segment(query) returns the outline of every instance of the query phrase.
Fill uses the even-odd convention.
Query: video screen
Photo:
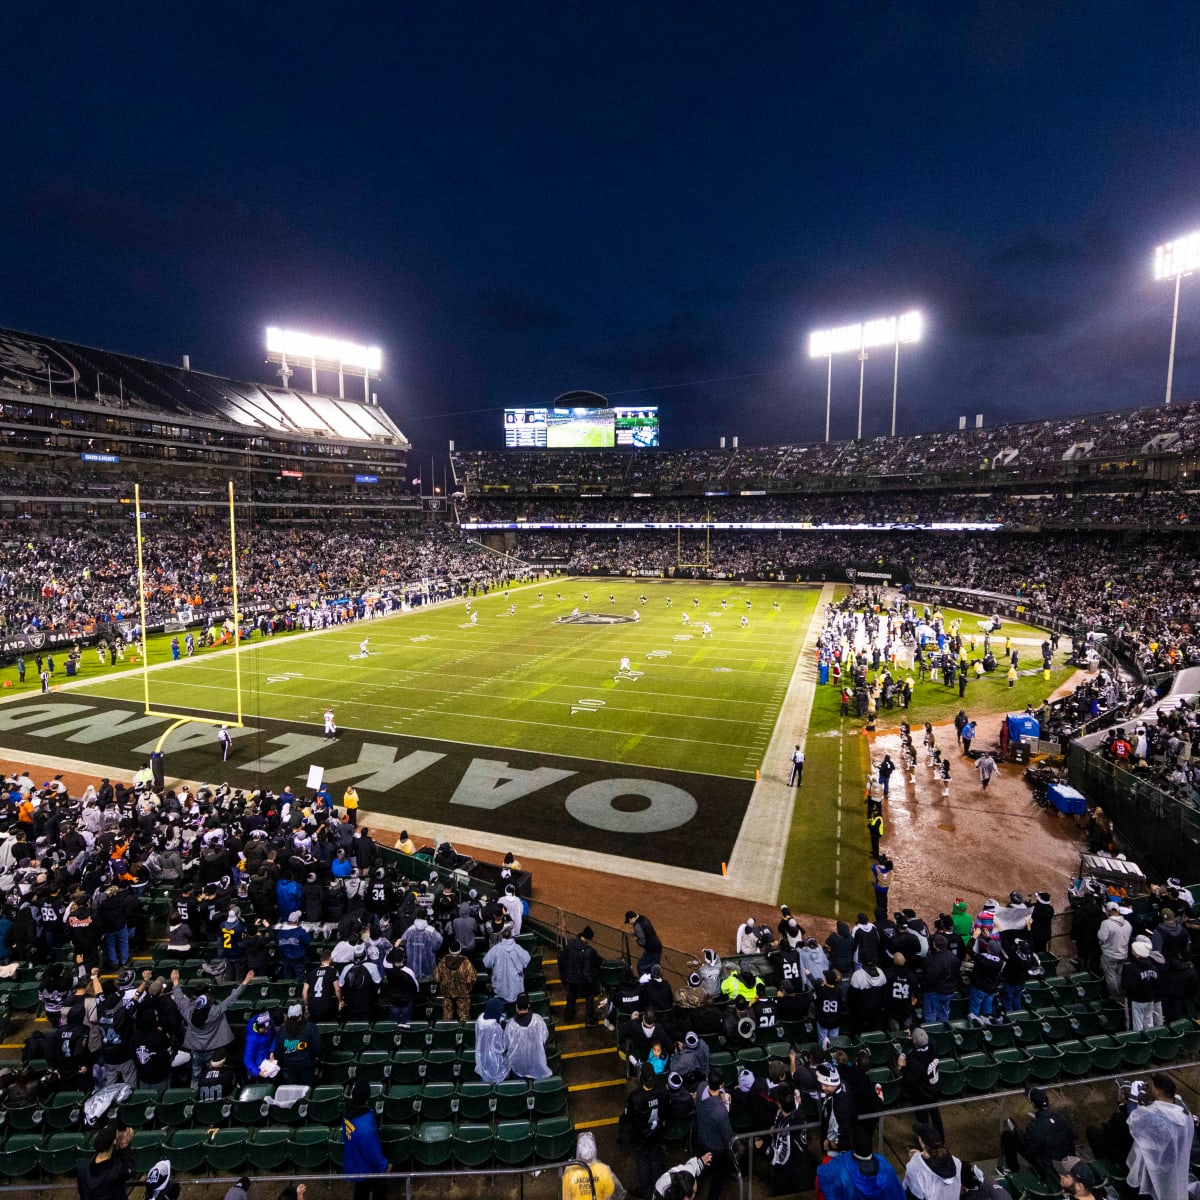
[[[658,407],[643,407],[546,409],[548,408],[504,409],[506,448],[611,448],[615,447],[656,448],[660,445]]]
[[[548,448],[611,448],[615,446],[615,413],[611,410],[584,408],[548,410],[547,415],[547,431],[546,444]]]
[[[642,448],[657,448],[659,444],[659,420],[657,407],[646,407],[642,408],[617,408],[613,410],[615,417],[615,445],[620,446],[630,446]]]
[[[505,425],[505,448],[522,447],[546,448],[547,443],[546,427],[547,409],[506,409],[504,413]]]

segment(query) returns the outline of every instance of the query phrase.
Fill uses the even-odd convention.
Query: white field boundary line
[[[772,903],[777,904],[795,803],[795,789],[787,787],[787,775],[790,771],[790,747],[799,741],[802,746],[806,744],[814,697],[816,676],[815,660],[816,644],[823,626],[825,607],[834,599],[834,585],[824,584],[799,653],[785,699],[774,727],[758,781],[755,786],[727,867],[728,875],[745,888],[752,887],[768,895]]]
[[[771,896],[753,879],[744,884],[719,874],[671,866],[654,861],[625,858],[556,844],[487,833],[476,829],[396,817],[391,815],[362,810],[359,823],[374,831],[406,829],[418,838],[435,843],[445,840],[498,854],[511,851],[517,856],[570,867],[578,867],[606,874],[728,897],[773,902]],[[16,754],[5,749],[2,754],[18,764],[117,780],[132,777],[132,771],[96,763],[64,758],[58,755]],[[165,782],[171,788],[186,782],[194,786],[212,782],[214,775],[205,780],[168,777]]]

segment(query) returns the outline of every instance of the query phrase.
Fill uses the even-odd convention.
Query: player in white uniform
[[[749,623],[747,616],[743,614],[741,618],[741,626],[744,628],[748,627]]]
[[[682,623],[685,627],[689,624],[689,616],[685,611],[682,615]]]
[[[672,597],[668,596],[666,600],[666,607],[671,608],[673,605],[673,601]]]
[[[722,609],[727,609],[728,605],[728,601],[727,598],[722,598],[721,605]]]
[[[705,622],[702,626],[702,638],[712,636],[712,631],[709,623]]]
[[[510,604],[509,609],[509,615],[516,615],[516,607],[515,602],[514,604]]]
[[[780,606],[777,600],[773,602],[773,607],[775,612],[778,613],[780,612]]]
[[[634,609],[632,614],[632,618],[635,623],[640,621],[640,610]]]
[[[616,599],[615,594],[609,593],[609,600],[610,604],[616,604]]]
[[[470,616],[470,623],[472,626],[476,626],[478,622],[478,612],[472,612]]]
[[[539,591],[538,596],[538,600],[540,604],[543,600],[543,593]]]
[[[623,656],[620,660],[618,671],[619,674],[631,673],[631,666],[629,656]]]
[[[369,654],[368,646],[369,644],[369,638],[365,638],[360,644],[359,651],[360,649],[360,657],[366,658]]]
[[[327,739],[336,737],[337,733],[334,715],[334,711],[331,706],[324,711],[324,737]]]

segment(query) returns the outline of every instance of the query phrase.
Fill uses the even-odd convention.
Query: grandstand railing
[[[1099,804],[1114,822],[1119,836],[1142,866],[1159,877],[1184,876],[1194,872],[1194,865],[1200,858],[1200,810],[1183,798],[1173,795],[1078,743],[1071,743],[1067,760],[1071,784],[1094,804]]]
[[[878,1121],[875,1137],[875,1152],[887,1157],[888,1146],[909,1148],[915,1145],[911,1127],[932,1107],[942,1108],[947,1130],[947,1144],[952,1153],[964,1162],[985,1162],[998,1157],[999,1136],[1008,1115],[1018,1118],[1029,1110],[1026,1088],[992,1092],[968,1097],[947,1095],[938,1102],[885,1110],[869,1119]],[[1120,1082],[1159,1071],[1177,1078],[1182,1075],[1186,1086],[1193,1091],[1200,1085],[1200,1059],[1181,1063],[1160,1065],[1051,1083],[1037,1081],[1036,1086],[1060,1101],[1067,1096],[1082,1103],[1083,1097],[1073,1089],[1092,1088],[1105,1083],[1114,1083],[1113,1109],[1116,1105],[1116,1089]],[[773,1129],[735,1133],[733,1144],[746,1169],[738,1178],[740,1198],[753,1200],[756,1184],[760,1195],[771,1196],[770,1187],[761,1179],[755,1180],[756,1157],[760,1168],[769,1161],[767,1145],[756,1150],[755,1139],[770,1139]],[[810,1149],[820,1161],[820,1122],[807,1122]],[[990,1122],[963,1120],[963,1116],[977,1111],[984,1105],[996,1109]],[[902,1180],[907,1154],[898,1150],[890,1156]],[[1081,1121],[1074,1122],[1078,1147],[1086,1151],[1087,1143]],[[1019,1111],[1006,1111],[1013,1103]]]

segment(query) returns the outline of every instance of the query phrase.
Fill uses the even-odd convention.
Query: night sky
[[[1096,1],[1072,5],[1001,3],[650,3],[6,5],[2,14],[5,167],[0,192],[0,324],[174,362],[189,352],[193,367],[271,382],[260,347],[266,324],[312,329],[382,345],[386,365],[379,398],[422,450],[501,445],[500,407],[544,404],[568,388],[593,388],[621,401],[662,405],[664,446],[706,445],[729,433],[749,444],[823,436],[826,364],[805,357],[808,329],[920,306],[927,314],[928,341],[901,353],[901,431],[952,428],[961,412],[987,421],[1162,403],[1173,287],[1151,279],[1153,245],[1200,227],[1200,24],[1195,3],[1118,4]],[[1184,280],[1174,396],[1200,397],[1200,283]],[[885,433],[891,401],[891,351],[866,364],[866,433]],[[859,372],[853,355],[834,363],[834,436],[853,436]]]

